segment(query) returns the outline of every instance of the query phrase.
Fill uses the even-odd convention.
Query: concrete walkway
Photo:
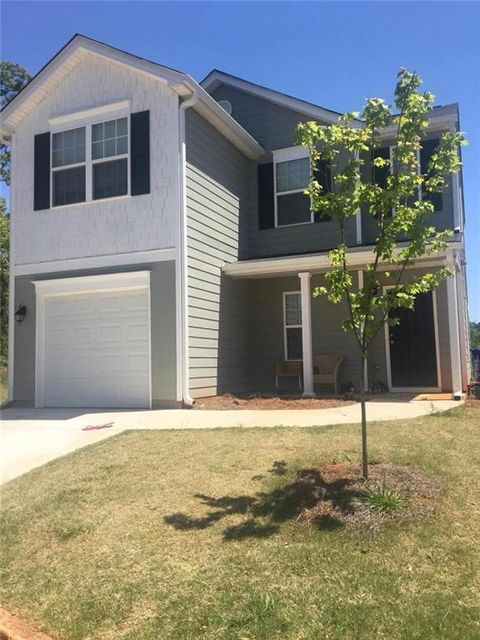
[[[196,429],[226,427],[321,426],[346,423],[358,423],[360,419],[360,405],[354,404],[347,406],[318,410],[161,410],[100,412],[96,410],[40,409],[13,407],[2,410],[0,425],[0,483],[4,483],[52,460],[84,446],[97,442],[128,429]],[[460,404],[454,401],[412,401],[406,398],[384,396],[378,399],[370,400],[367,405],[368,420],[389,420],[413,418],[425,415],[435,411],[444,411]],[[81,431],[84,426],[105,424],[113,421],[113,427],[97,431]]]

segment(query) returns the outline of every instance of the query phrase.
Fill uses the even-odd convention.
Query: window
[[[439,144],[439,139],[431,139],[429,140],[425,140],[421,142],[420,159],[420,170],[423,175],[428,175],[429,163],[432,156]],[[439,211],[443,209],[443,199],[442,192],[435,192],[433,193],[423,193],[423,199],[432,202],[435,212]]]
[[[75,203],[127,195],[129,191],[129,143],[128,117],[117,119],[52,134],[51,166],[52,170],[52,206],[62,206]]]
[[[277,208],[277,226],[311,222],[312,217],[311,213],[310,198],[303,193],[310,179],[310,161],[309,157],[304,157],[276,163],[275,170],[275,180]]]
[[[302,321],[301,292],[285,292],[283,297],[284,307],[284,338],[285,360],[302,360],[303,356],[302,343]]]
[[[83,127],[52,134],[52,154],[51,158],[52,168],[52,194],[53,206],[60,206],[85,201],[86,152],[85,137],[85,127]]]
[[[128,190],[128,129],[127,118],[123,118],[93,125],[92,130],[92,151],[93,173],[92,179],[93,191],[92,198],[97,199],[113,197],[127,194]],[[114,157],[114,161],[100,162],[97,160]],[[122,159],[117,159],[118,155]]]
[[[304,147],[297,146],[274,151],[274,192],[275,226],[284,226],[331,220],[328,216],[312,212],[310,199],[304,192],[308,185],[311,175],[311,168],[308,150]],[[315,178],[326,191],[331,191],[331,180],[330,163],[320,160],[316,171]]]

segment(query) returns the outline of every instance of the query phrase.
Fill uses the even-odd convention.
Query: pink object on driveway
[[[109,422],[111,423],[107,423],[99,425],[88,425],[82,428],[82,431],[87,431],[98,430],[108,428],[113,426],[115,422]]]

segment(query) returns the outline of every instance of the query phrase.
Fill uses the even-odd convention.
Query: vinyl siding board
[[[251,175],[256,167],[198,114],[189,110],[186,115],[187,176],[188,307],[189,345],[189,375],[191,395],[195,398],[227,391],[240,391],[248,384],[248,347],[250,338],[248,328],[248,282],[230,280],[222,275],[222,266],[247,255],[249,210],[251,203]]]

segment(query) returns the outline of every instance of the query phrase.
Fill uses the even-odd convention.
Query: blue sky
[[[480,73],[480,2],[464,2],[234,2],[17,2],[1,2],[1,57],[19,62],[34,74],[76,31],[188,73],[199,81],[214,67],[339,111],[360,110],[365,96],[378,96],[391,99],[396,73],[400,65],[417,71],[436,96],[438,105],[459,101],[462,131],[466,131],[470,144],[463,152],[467,234],[470,310],[472,319],[480,321]]]

